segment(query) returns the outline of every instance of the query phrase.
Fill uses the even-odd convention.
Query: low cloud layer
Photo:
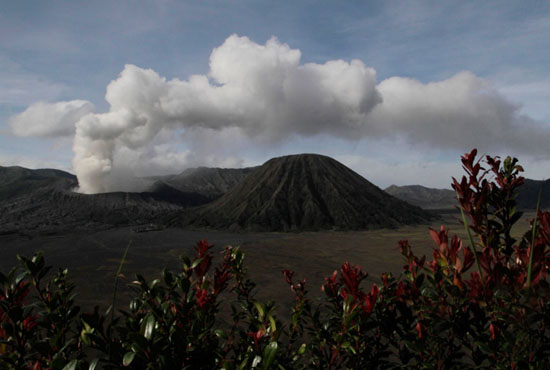
[[[65,162],[53,160],[46,158],[36,158],[31,156],[13,155],[8,155],[0,154],[0,166],[9,167],[14,166],[18,166],[31,169],[37,169],[50,168],[59,169],[65,171],[70,171],[70,168],[67,167],[67,163]]]
[[[44,137],[54,137],[73,136],[75,133],[75,123],[84,116],[94,111],[94,104],[83,100],[74,100],[52,103],[38,102],[30,105],[25,111],[10,118],[9,123],[15,135],[23,137],[33,136]]]
[[[464,150],[474,147],[481,147],[485,149],[498,150],[505,148],[514,152],[532,155],[547,155],[547,147],[544,143],[550,139],[550,131],[528,117],[519,114],[520,106],[512,103],[505,98],[486,81],[477,77],[470,72],[460,72],[446,80],[425,84],[408,78],[394,77],[382,81],[377,88],[383,98],[383,103],[378,105],[368,118],[366,135],[369,134],[369,123],[376,127],[376,133],[384,137],[398,136],[413,144],[443,148],[453,148]]]
[[[467,150],[477,145],[487,149],[508,147],[519,153],[543,154],[550,135],[549,130],[527,117],[519,115],[519,107],[507,100],[486,81],[468,72],[461,72],[443,81],[424,83],[409,78],[393,77],[377,83],[375,70],[368,67],[360,60],[333,60],[323,64],[301,63],[301,52],[273,38],[261,45],[245,37],[233,35],[211,53],[209,75],[194,75],[185,80],[167,80],[152,70],[126,64],[120,75],[107,86],[106,99],[110,106],[109,112],[91,114],[93,107],[90,103],[79,101],[32,105],[24,112],[11,120],[13,130],[17,135],[55,136],[75,134],[73,167],[79,179],[82,192],[91,193],[125,189],[124,185],[119,179],[130,169],[150,167],[161,167],[173,160],[182,165],[195,163],[208,152],[200,147],[213,137],[225,141],[216,143],[219,147],[248,137],[261,144],[276,143],[295,135],[308,137],[320,134],[355,140],[367,137],[388,139],[395,137],[414,145]],[[229,157],[225,155],[210,155],[208,162],[214,162]],[[183,149],[178,147],[178,141],[188,145]]]

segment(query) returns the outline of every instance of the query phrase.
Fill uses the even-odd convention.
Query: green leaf
[[[261,319],[263,319],[265,314],[265,309],[263,305],[259,302],[254,302],[254,305],[257,310],[259,315]]]
[[[150,283],[149,288],[151,290],[153,290],[160,282],[160,280],[159,279],[155,279]]]
[[[246,366],[248,362],[249,357],[248,356],[247,354],[244,359],[241,363],[238,368],[240,370],[245,369]]]
[[[263,360],[264,364],[263,368],[268,370],[275,359],[278,348],[278,343],[273,341],[269,343],[266,347],[264,351]]]
[[[105,314],[106,316],[110,314],[113,310],[113,305],[110,305],[105,312]]]
[[[75,370],[78,362],[76,359],[71,360],[68,364],[63,367],[63,370]]]
[[[156,323],[155,318],[152,314],[148,314],[150,315],[147,315],[144,321],[145,325],[144,328],[143,335],[146,339],[150,340],[152,336],[154,329]]]
[[[134,352],[128,352],[124,355],[123,360],[123,366],[128,366],[130,365],[134,358],[136,353]]]
[[[180,257],[183,266],[183,270],[188,270],[190,263],[191,263],[189,258],[185,256],[181,256],[181,259]]]
[[[349,341],[348,341],[341,343],[341,348],[345,349],[349,349],[353,352],[355,353],[355,352]]]
[[[194,260],[190,268],[190,269],[194,269],[196,267],[202,262],[203,258],[198,258]]]
[[[87,370],[95,370],[95,369],[97,366],[99,362],[99,358],[94,358],[96,359],[92,360],[89,366],[89,369]]]
[[[27,277],[27,272],[23,272],[21,273],[16,277],[15,281],[15,285],[17,285]]]
[[[221,339],[226,340],[227,340],[228,336],[223,330],[219,329],[218,329],[216,330],[215,331],[215,335]]]
[[[252,368],[256,368],[258,366],[262,359],[260,356],[255,356],[255,358],[254,358],[251,366]]]
[[[277,330],[277,327],[275,319],[273,318],[271,314],[268,314],[267,317],[268,321],[269,320],[271,328],[273,333]]]
[[[139,303],[137,299],[132,299],[129,306],[131,311],[134,312],[135,312],[139,309],[138,308]],[[108,314],[107,312],[106,314]]]

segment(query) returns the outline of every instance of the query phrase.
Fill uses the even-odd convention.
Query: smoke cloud
[[[83,192],[92,193],[113,190],[109,181],[117,167],[113,160],[120,148],[136,150],[149,144],[161,130],[212,130],[219,131],[237,128],[241,134],[250,137],[263,136],[272,141],[282,140],[292,134],[309,135],[324,133],[351,138],[362,132],[362,124],[370,111],[382,101],[376,87],[376,72],[358,60],[347,62],[341,60],[331,61],[324,64],[300,64],[301,51],[295,50],[273,38],[264,45],[256,44],[247,38],[233,35],[211,53],[209,75],[195,75],[184,81],[177,79],[167,81],[152,70],[127,64],[119,77],[107,86],[106,99],[110,106],[110,112],[85,116],[78,122],[73,147],[75,154],[73,165]]]
[[[129,169],[142,173],[149,167],[169,169],[171,163],[180,166],[211,163],[215,165],[237,163],[238,159],[220,151],[217,157],[205,150],[215,137],[224,141],[217,148],[249,138],[261,143],[277,143],[293,135],[308,137],[320,134],[355,140],[365,137],[406,140],[409,144],[464,150],[479,146],[485,149],[509,147],[520,153],[542,154],[550,135],[548,130],[533,120],[518,113],[520,107],[507,100],[486,81],[469,72],[462,72],[442,81],[426,83],[407,78],[393,77],[377,83],[375,70],[356,59],[350,61],[334,60],[322,64],[301,62],[301,52],[273,38],[262,45],[234,34],[211,52],[208,75],[192,75],[186,80],[174,79],[168,80],[152,70],[127,64],[118,77],[107,86],[105,97],[110,106],[109,112],[91,114],[92,104],[83,101],[63,102],[52,105],[38,103],[12,119],[12,129],[18,135],[71,135],[75,126],[73,167],[79,179],[80,191],[90,193],[128,189],[122,180]]]

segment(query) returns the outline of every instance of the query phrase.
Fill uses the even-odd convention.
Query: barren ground
[[[307,278],[308,290],[314,295],[319,295],[322,281],[346,261],[360,266],[369,273],[368,282],[378,282],[381,272],[399,273],[403,261],[396,243],[401,239],[408,239],[416,254],[431,254],[433,245],[428,232],[429,227],[438,228],[442,223],[464,238],[464,228],[458,221],[459,214],[448,214],[432,224],[371,231],[342,232],[266,233],[235,233],[204,231],[188,231],[180,229],[169,229],[136,234],[130,227],[89,233],[70,233],[59,235],[37,237],[30,239],[8,235],[0,236],[0,271],[6,273],[16,262],[16,254],[29,256],[41,249],[44,253],[47,264],[69,269],[71,278],[77,285],[78,301],[85,309],[97,304],[106,307],[111,303],[115,274],[127,244],[131,243],[122,273],[131,281],[138,272],[149,278],[159,278],[163,267],[178,271],[180,266],[179,257],[182,253],[192,256],[194,243],[203,238],[215,245],[216,263],[220,260],[220,252],[225,245],[240,245],[245,254],[250,277],[257,283],[257,298],[261,300],[273,299],[279,302],[280,310],[284,312],[293,299],[292,295],[285,283],[281,273],[283,269],[296,270],[295,278]],[[520,235],[528,228],[527,219],[533,218],[533,214],[528,214],[518,224],[514,234]],[[128,301],[128,290],[123,283],[116,306],[121,307]]]

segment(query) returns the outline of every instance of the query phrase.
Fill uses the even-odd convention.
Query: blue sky
[[[517,155],[531,178],[547,178],[550,173],[550,145],[544,146],[550,135],[550,36],[550,2],[489,1],[485,2],[443,1],[396,2],[390,1],[88,1],[0,1],[0,165],[21,165],[29,167],[56,167],[76,172],[83,181],[101,173],[100,184],[90,184],[89,192],[126,188],[123,178],[180,171],[189,166],[242,166],[259,164],[273,156],[313,151],[337,158],[381,187],[416,183],[448,188],[451,175],[460,176],[458,156],[476,146],[484,153]],[[252,104],[255,96],[268,106],[267,113]],[[156,92],[168,108],[155,111]],[[201,75],[207,85],[191,82],[191,75]],[[114,136],[105,137],[111,126],[120,128]],[[145,104],[135,91],[148,91]],[[267,77],[285,79],[283,88]],[[112,89],[110,101],[104,99],[109,85]],[[195,105],[179,109],[195,99]],[[205,101],[216,107],[214,114]],[[149,90],[152,83],[161,90]]]

